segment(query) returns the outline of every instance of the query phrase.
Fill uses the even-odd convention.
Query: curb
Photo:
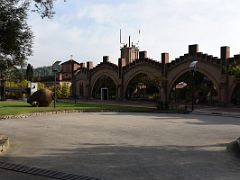
[[[0,155],[8,149],[10,144],[9,142],[9,138],[8,137],[4,135],[0,135]]]
[[[58,110],[56,111],[39,112],[35,112],[23,114],[11,115],[6,115],[0,116],[0,120],[12,119],[16,119],[25,118],[38,116],[43,115],[50,115],[57,114],[72,113],[81,113],[85,111],[82,110]]]

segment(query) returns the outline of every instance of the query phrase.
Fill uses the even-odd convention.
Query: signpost
[[[56,82],[57,78],[56,74],[61,71],[61,64],[60,66],[61,61],[56,61],[52,66],[52,70],[54,73],[54,109],[56,106]]]
[[[36,83],[30,82],[28,83],[28,87],[30,90],[30,96],[38,90],[38,84]]]

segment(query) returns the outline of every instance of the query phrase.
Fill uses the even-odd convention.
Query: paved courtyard
[[[239,179],[240,175],[240,158],[226,151],[226,144],[240,136],[240,118],[222,117],[220,116],[167,114],[123,113],[81,113],[46,115],[22,119],[0,120],[0,132],[9,136],[11,141],[11,146],[8,152],[0,156],[0,161],[4,161],[53,170],[56,170],[81,175],[86,175],[103,178],[111,180],[135,180],[144,179],[148,180],[163,179],[229,179],[227,180]],[[34,176],[9,171],[0,169],[0,179],[33,179]],[[48,178],[37,177],[39,180]]]

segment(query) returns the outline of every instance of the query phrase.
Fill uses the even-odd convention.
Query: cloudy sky
[[[68,0],[64,4],[64,0],[58,0],[55,4],[55,9],[56,13],[53,19],[41,19],[38,15],[30,14],[29,22],[32,27],[35,37],[34,42],[34,55],[30,57],[28,62],[35,67],[51,65],[55,60],[66,61],[72,55],[75,60],[79,62],[93,61],[95,65],[102,61],[102,56],[106,55],[110,56],[110,61],[116,63],[120,55],[119,33],[119,29],[122,28],[122,40],[127,43],[130,34],[134,43],[138,41],[138,30],[141,29],[140,42],[140,50],[147,50],[149,57],[156,60],[160,60],[161,52],[169,52],[171,61],[187,52],[189,44],[199,44],[200,51],[206,53],[219,57],[221,46],[231,46],[231,56],[240,52],[240,0],[145,0]]]

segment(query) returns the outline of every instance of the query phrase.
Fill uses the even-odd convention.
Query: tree
[[[55,0],[34,0],[34,5],[35,9],[31,10],[34,12],[38,12],[41,16],[42,18],[46,17],[50,18],[53,17],[53,16],[55,12],[53,10],[53,5],[54,1],[57,1]],[[30,0],[24,0],[27,1],[29,3],[32,1]]]
[[[66,83],[62,84],[60,84],[56,86],[56,92],[57,98],[61,98],[59,99],[64,98],[69,98],[71,93],[70,88],[70,86]],[[54,87],[52,87],[51,89],[53,92]]]
[[[229,71],[230,75],[234,75],[236,80],[238,81],[236,82],[240,82],[240,65],[232,65],[234,66],[230,67]]]
[[[64,83],[61,87],[61,94],[62,98],[69,98],[70,96],[70,86],[66,83]]]
[[[33,79],[33,66],[30,64],[27,65],[26,74],[26,78],[28,81],[32,81]]]
[[[34,77],[43,77],[50,76],[54,76],[54,74],[52,70],[52,66],[42,66],[44,67],[39,67],[35,69],[34,70]]]
[[[32,55],[32,50],[33,34],[27,22],[28,12],[33,4],[34,8],[32,11],[36,12],[40,14],[43,19],[45,17],[50,18],[54,15],[53,6],[54,0],[0,0],[0,66],[1,76],[8,69],[17,66],[22,66],[26,61],[28,56]]]
[[[32,33],[26,21],[27,17],[27,13],[28,3],[23,3],[18,6],[19,0],[14,0],[10,1],[0,0],[0,64],[2,73],[7,69],[11,68],[16,65],[20,65],[25,61],[26,57],[32,54],[31,47],[32,49]]]
[[[236,85],[234,93],[233,91],[232,101],[235,105],[239,105],[240,103],[240,89],[239,91],[240,87],[240,64],[236,64],[232,65],[229,69],[229,74],[234,76],[237,84]]]

